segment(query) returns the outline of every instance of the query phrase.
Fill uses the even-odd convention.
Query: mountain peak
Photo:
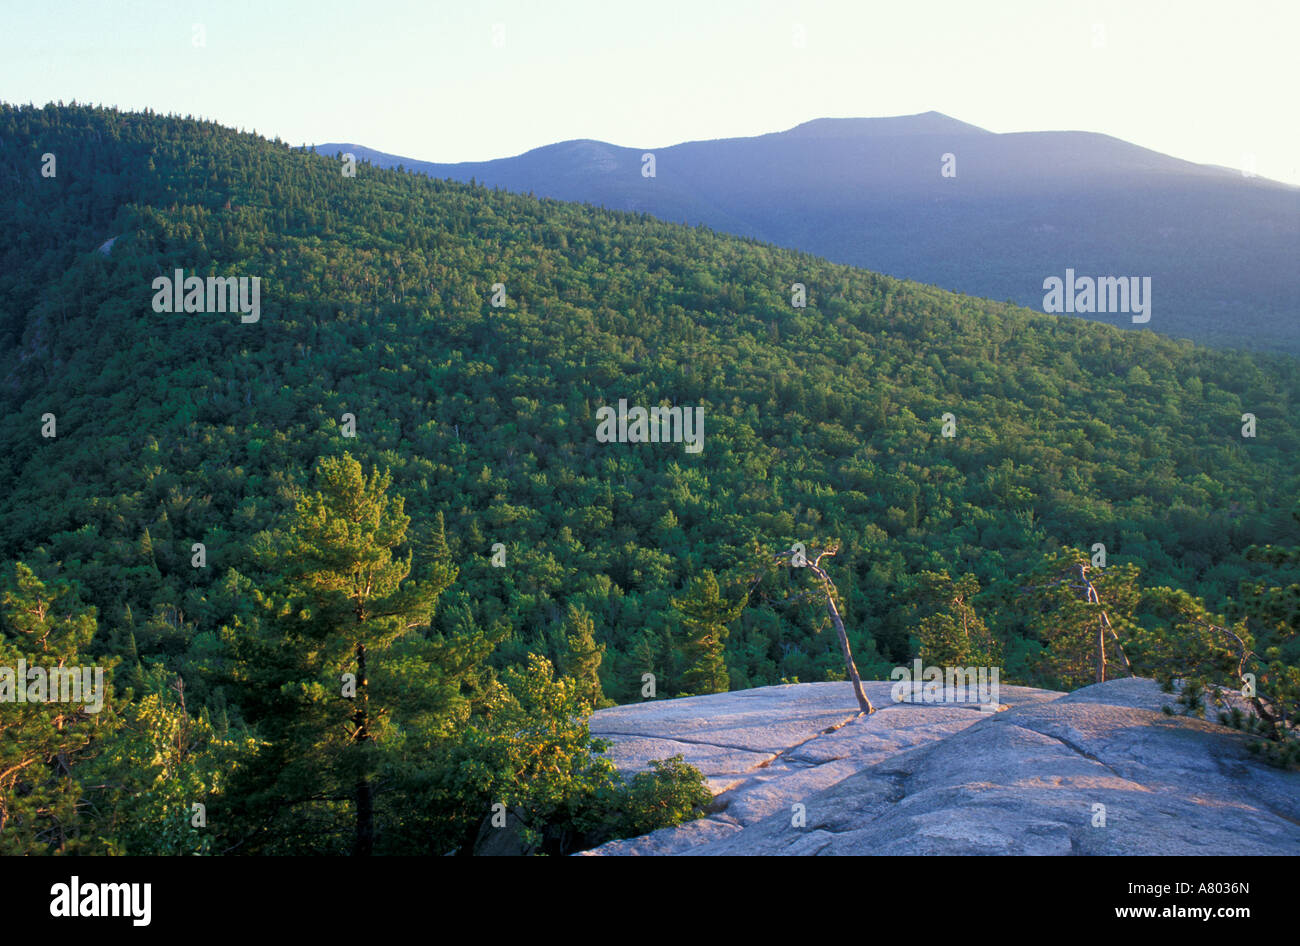
[[[805,122],[783,133],[790,136],[825,138],[858,138],[932,134],[993,134],[986,130],[932,110],[912,115],[865,118],[820,118]]]

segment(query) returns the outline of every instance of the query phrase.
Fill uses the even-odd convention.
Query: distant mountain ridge
[[[1152,331],[1228,347],[1300,352],[1300,188],[1172,157],[1102,134],[1070,130],[997,134],[934,111],[900,118],[818,118],[784,131],[754,137],[695,141],[659,148],[628,148],[588,139],[569,140],[493,161],[442,164],[404,158],[346,142],[314,146],[322,154],[349,152],[372,164],[535,195],[645,213],[674,222],[698,224],[877,271],[970,294],[1043,309],[1043,281],[1070,269],[1094,276],[1151,276],[1153,287]],[[1093,316],[1121,327],[1134,327],[1125,314]],[[655,177],[642,176],[642,155],[655,154]],[[941,174],[945,159],[956,176]]]

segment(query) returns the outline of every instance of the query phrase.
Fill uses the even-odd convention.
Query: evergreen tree
[[[1109,679],[1108,667],[1120,663],[1128,674],[1130,665],[1123,643],[1137,626],[1136,616],[1141,594],[1138,584],[1138,568],[1130,564],[1113,564],[1105,568],[1093,567],[1087,553],[1068,546],[1043,561],[1023,591],[1022,603],[1030,610],[1030,624],[1046,644],[1042,665],[1048,676],[1069,690]]]
[[[352,853],[370,855],[375,846],[374,779],[387,760],[381,742],[401,743],[403,720],[454,705],[460,692],[449,665],[463,675],[469,669],[419,633],[429,622],[438,596],[456,575],[453,566],[434,567],[425,581],[409,581],[412,557],[399,555],[409,522],[402,498],[387,494],[392,479],[387,471],[365,474],[359,462],[346,453],[317,462],[315,490],[301,496],[282,531],[262,543],[264,559],[281,577],[278,589],[263,598],[271,610],[256,654],[266,662],[249,670],[248,683],[271,688],[264,724],[275,748],[268,762],[274,774],[272,792],[282,792],[298,803],[324,805],[320,827],[338,831],[340,802],[348,801],[352,810]]]
[[[685,632],[683,651],[685,666],[683,677],[684,692],[690,695],[725,692],[730,689],[730,683],[724,658],[725,642],[729,632],[728,625],[738,618],[745,603],[730,603],[722,597],[716,577],[711,570],[706,570],[692,584],[686,594],[672,599],[672,605],[680,615]]]
[[[916,632],[920,643],[919,658],[928,665],[947,667],[981,666],[986,667],[1000,666],[1002,648],[970,601],[980,591],[978,582],[973,575],[964,575],[955,581],[945,572],[922,571],[917,577],[912,592],[926,612],[918,619]]]
[[[1221,722],[1257,737],[1248,744],[1271,764],[1286,768],[1300,765],[1300,669],[1284,657],[1297,646],[1297,617],[1300,613],[1300,584],[1284,576],[1242,582],[1242,597],[1235,607],[1239,619],[1234,624],[1209,611],[1201,600],[1180,589],[1158,587],[1144,594],[1143,610],[1153,618],[1154,626],[1135,633],[1135,664],[1159,681],[1165,690],[1178,693],[1177,705],[1183,712],[1203,715],[1213,705]],[[1300,547],[1264,546],[1247,549],[1247,558],[1285,569],[1300,565]]]
[[[646,676],[650,675],[656,678],[656,697],[658,693],[658,685],[664,672],[656,666],[657,648],[653,633],[643,628],[634,640],[631,656],[631,665],[633,669],[634,679],[628,682],[628,689],[635,695],[634,699],[645,699]]]
[[[116,660],[89,656],[88,650],[97,630],[96,611],[83,605],[71,585],[63,580],[42,581],[26,563],[18,562],[5,574],[0,597],[0,854],[24,854],[40,852],[73,852],[85,849],[97,835],[94,824],[83,825],[81,771],[119,724],[110,675]],[[91,670],[90,687],[96,687],[95,669],[101,670],[99,700],[85,690],[84,666]],[[61,672],[77,674],[75,687]],[[73,702],[62,697],[79,695]]]
[[[444,513],[440,508],[429,523],[419,530],[412,530],[413,534],[411,544],[416,559],[420,561],[423,567],[450,568],[454,567],[453,558],[447,538]]]
[[[597,645],[594,636],[594,622],[586,610],[575,605],[570,605],[566,616],[564,636],[565,650],[561,663],[561,673],[575,682],[578,694],[593,710],[609,704],[604,695],[598,671],[600,667],[606,645]]]

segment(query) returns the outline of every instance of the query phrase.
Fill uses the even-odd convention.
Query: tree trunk
[[[1105,682],[1105,626],[1103,621],[1099,619],[1098,623],[1097,638],[1097,649],[1095,662],[1096,674],[1096,682],[1101,683]]]
[[[358,856],[370,856],[373,852],[373,842],[374,836],[372,787],[364,774],[358,778],[355,788],[356,828],[353,855]],[[366,650],[364,644],[358,643],[356,650],[357,668],[357,706],[353,716],[354,727],[353,743],[360,747],[370,740],[368,729],[368,697],[366,671]]]
[[[864,693],[858,671],[853,659],[845,628],[833,599],[833,585],[825,571],[817,565],[809,563],[808,567],[825,583],[827,594],[827,608],[838,635],[846,665],[860,710],[864,714],[872,714],[874,708]]]
[[[1116,640],[1117,651],[1126,671],[1129,677],[1134,675],[1131,664],[1123,648],[1122,643],[1111,625],[1107,614],[1103,611],[1102,615],[1107,631],[1112,639]]]
[[[354,856],[371,856],[373,852],[373,803],[371,786],[367,778],[363,777],[359,778],[356,787],[356,812],[357,818],[356,835],[353,852]]]

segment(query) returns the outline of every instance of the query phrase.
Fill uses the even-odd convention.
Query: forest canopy
[[[796,543],[838,542],[834,585],[862,677],[878,679],[922,652],[1000,655],[1005,683],[1076,685],[1049,621],[1019,591],[1079,550],[1129,570],[1132,634],[1193,613],[1248,624],[1259,653],[1275,648],[1276,680],[1300,663],[1287,596],[1300,580],[1297,558],[1257,550],[1297,545],[1297,361],[1205,347],[937,290],[695,227],[357,165],[195,119],[76,106],[0,107],[0,554],[8,589],[0,643],[21,650],[27,604],[58,599],[50,632],[68,657],[110,666],[115,698],[102,714],[62,730],[58,746],[0,728],[5,753],[21,738],[35,762],[61,752],[118,803],[112,825],[91,824],[83,788],[53,778],[9,783],[0,848],[342,853],[355,848],[358,786],[369,784],[375,852],[470,852],[494,802],[522,821],[529,849],[555,852],[688,817],[703,801],[697,775],[668,762],[634,784],[618,779],[585,728],[597,705],[642,700],[648,673],[662,696],[846,677],[822,602],[787,568],[754,585],[755,564]],[[597,440],[597,412],[619,403],[703,408],[704,448]],[[180,270],[191,276],[260,278],[260,316],[153,311],[154,279]],[[371,712],[341,738],[324,680],[350,672],[360,645],[375,655]],[[348,624],[339,582],[364,560],[385,576],[376,619]],[[349,501],[375,513],[367,534],[334,522]],[[205,834],[191,828],[198,796],[226,814]],[[978,645],[953,640],[957,627],[978,628]],[[793,284],[806,286],[806,307],[792,306]]]

